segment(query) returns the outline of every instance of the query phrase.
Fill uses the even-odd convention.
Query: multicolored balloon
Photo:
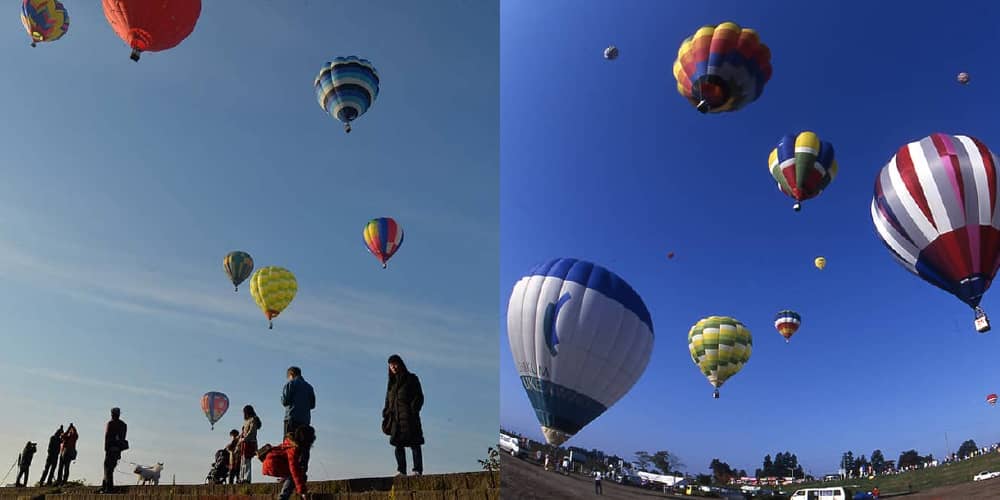
[[[619,54],[619,50],[616,46],[612,45],[604,49],[604,58],[608,60],[613,60],[617,58]]]
[[[284,268],[276,266],[267,266],[256,271],[252,277],[250,283],[252,296],[269,321],[269,329],[273,329],[273,319],[283,312],[292,301],[297,293],[297,280],[291,272]]]
[[[936,133],[917,141],[903,145],[882,169],[876,180],[871,209],[871,215],[877,234],[896,261],[909,271],[935,286],[955,296],[976,311],[975,324],[977,331],[984,333],[990,329],[989,322],[979,304],[992,283],[1000,264],[1000,209],[998,202],[998,159],[984,143],[970,136]]]
[[[366,112],[373,104],[379,93],[380,80],[376,70],[370,61],[355,56],[337,57],[323,65],[314,82],[314,87],[320,107],[333,117],[343,123],[346,134],[351,132],[351,123]]]
[[[654,341],[652,319],[642,299],[622,278],[605,268],[590,262],[569,258],[548,260],[535,267],[515,284],[509,300],[507,314],[507,331],[511,352],[523,385],[536,414],[546,441],[555,446],[561,445],[622,398],[642,375],[649,361]]]
[[[740,371],[752,354],[752,336],[750,330],[734,318],[723,316],[711,316],[702,319],[692,326],[688,335],[689,349],[692,359],[711,384],[715,387],[713,398],[719,398],[719,388],[733,375]]]
[[[772,74],[771,55],[769,48],[761,42],[757,33],[751,29],[744,29],[732,22],[724,22],[716,26],[703,26],[681,43],[673,69],[679,93],[702,113],[715,113],[735,111],[758,99]]]
[[[254,264],[252,257],[247,253],[242,251],[232,251],[225,256],[223,262],[225,272],[232,282],[234,286],[234,291],[238,291],[238,285],[248,278],[251,274],[253,270]]]
[[[965,72],[960,72],[957,77],[957,81],[963,85],[968,83],[970,79],[970,78],[969,74]]]
[[[51,42],[57,40],[67,33],[69,25],[69,15],[63,4],[56,0],[22,0],[21,19],[22,24],[32,40],[31,46],[36,48],[37,42]]]
[[[797,312],[790,310],[782,310],[776,314],[774,323],[777,331],[786,339],[786,343],[790,343],[790,338],[797,332],[801,324],[801,317]]]
[[[807,131],[796,134],[789,134],[784,136],[770,153],[768,162],[770,172],[782,192],[796,200],[792,208],[796,211],[801,210],[801,202],[818,196],[836,177],[838,170],[833,147],[829,142],[821,141],[815,133]]]
[[[387,262],[399,249],[403,241],[404,234],[402,228],[393,218],[385,217],[371,219],[365,226],[363,230],[363,240],[369,252],[377,258],[382,265],[383,269],[387,267]]]
[[[997,394],[991,394],[987,395],[986,400],[991,406],[995,406],[997,404],[998,398]]]
[[[201,12],[201,0],[179,0],[161,1],[139,0],[102,0],[104,15],[116,34],[132,49],[130,57],[133,61],[139,62],[141,52],[154,52],[166,50],[176,47],[193,32]]]
[[[220,392],[211,391],[204,394],[201,399],[201,407],[211,426],[214,431],[214,424],[220,420],[229,408],[229,400],[227,396]]]
[[[827,264],[827,259],[821,256],[814,259],[814,265],[817,269],[821,270],[825,269],[825,268]]]

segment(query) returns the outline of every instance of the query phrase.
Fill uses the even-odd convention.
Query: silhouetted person
[[[228,480],[229,484],[234,484],[240,469],[241,460],[240,453],[238,448],[239,444],[239,438],[240,432],[233,428],[230,432],[231,441],[225,448],[229,455],[229,461]]]
[[[37,450],[36,443],[28,441],[18,457],[18,462],[19,472],[14,485],[18,487],[28,485],[29,475],[29,470],[33,457]],[[21,479],[22,475],[24,479],[22,483]]]
[[[112,493],[114,489],[114,485],[113,476],[116,465],[121,458],[122,452],[128,448],[128,443],[126,439],[127,429],[126,423],[120,419],[120,409],[116,407],[111,409],[111,419],[107,424],[105,434],[105,442],[104,479],[99,493]]]
[[[257,433],[262,424],[252,405],[247,405],[243,408],[244,422],[240,436],[240,443],[239,447],[242,459],[240,477],[239,482],[248,484],[251,483],[251,471],[252,460],[256,453],[258,444],[257,439]]]
[[[56,472],[61,444],[61,439],[63,432],[63,426],[61,425],[50,438],[47,449],[46,460],[42,475],[38,485],[51,485]]]
[[[76,444],[79,437],[78,431],[72,422],[62,436],[57,476],[56,480],[57,484],[64,484],[68,479],[70,466],[71,462],[75,461],[77,454]]]
[[[315,407],[315,396],[313,388],[302,376],[301,369],[295,366],[288,367],[287,374],[288,381],[284,386],[281,400],[285,409],[284,428],[285,434],[293,432],[295,427],[311,424],[311,412]]]
[[[394,354],[388,358],[388,379],[383,418],[382,429],[384,433],[390,436],[390,444],[395,447],[395,456],[397,463],[397,475],[406,475],[406,447],[411,448],[414,462],[413,472],[419,476],[423,471],[421,445],[425,444],[419,413],[424,403],[424,398],[418,377],[409,371],[400,356]]]

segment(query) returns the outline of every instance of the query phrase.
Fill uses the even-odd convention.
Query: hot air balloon
[[[403,231],[401,227],[393,218],[385,217],[371,219],[365,226],[363,230],[363,240],[369,252],[377,258],[382,265],[383,269],[387,267],[388,260],[397,252],[403,241]]]
[[[619,54],[619,50],[616,46],[612,45],[604,49],[604,58],[608,60],[613,60],[617,58]]]
[[[276,266],[267,266],[256,271],[252,277],[250,283],[252,296],[269,321],[269,329],[273,329],[273,318],[277,317],[293,300],[297,292],[297,280],[291,272],[284,268]]]
[[[790,342],[790,338],[796,333],[800,326],[801,322],[801,318],[799,314],[791,310],[783,310],[776,313],[774,325],[777,331],[786,339],[786,343]]]
[[[67,33],[69,25],[69,15],[63,4],[55,0],[22,0],[21,19],[22,24],[32,40],[31,46],[35,47],[38,42],[49,42],[57,40]]]
[[[201,399],[201,408],[211,424],[211,427],[214,431],[214,424],[221,419],[228,409],[229,405],[229,399],[224,393],[214,391],[205,393]]]
[[[722,316],[712,316],[699,320],[690,330],[688,336],[690,354],[694,362],[715,388],[713,398],[719,398],[719,388],[733,375],[742,369],[752,353],[752,336],[750,330],[734,318]]]
[[[668,252],[667,257],[669,259],[673,259],[675,255],[674,252]]]
[[[757,33],[751,29],[743,29],[733,22],[724,22],[716,26],[703,26],[681,43],[673,69],[679,93],[688,100],[702,113],[715,113],[735,111],[758,99],[772,74],[770,49],[760,41]]]
[[[798,134],[789,134],[784,136],[770,153],[768,162],[771,175],[777,181],[779,190],[797,201],[792,208],[798,212],[803,201],[817,196],[837,177],[838,165],[835,159],[833,146],[828,142],[820,140],[814,132],[805,131]]]
[[[987,395],[986,400],[991,406],[995,406],[998,400],[998,398],[997,394],[991,394]]]
[[[968,83],[970,79],[970,78],[969,74],[965,72],[962,72],[957,75],[957,81],[963,85]]]
[[[642,375],[649,361],[654,339],[651,317],[640,296],[619,276],[605,268],[590,262],[569,258],[558,258],[537,265],[516,283],[510,296],[507,313],[507,331],[510,348],[522,382],[548,443],[559,446],[621,399]]]
[[[876,180],[871,209],[872,218],[877,234],[896,261],[913,274],[955,296],[975,311],[976,330],[983,334],[990,329],[988,318],[979,305],[995,276],[1000,262],[1000,207],[997,203],[998,197],[997,157],[980,141],[970,136],[935,133],[918,141],[903,145],[882,169]]]
[[[238,291],[238,285],[248,278],[252,273],[254,264],[252,258],[248,253],[241,251],[232,251],[225,256],[223,262],[225,272],[234,285],[234,291]]]
[[[825,269],[827,262],[826,258],[821,256],[822,257],[819,257],[815,258],[814,263],[815,267],[821,270]]]
[[[156,52],[170,49],[177,46],[193,32],[201,11],[201,0],[102,0],[105,17],[115,32],[132,50],[130,58],[138,63],[141,52]]]
[[[316,96],[320,106],[330,115],[344,124],[345,132],[351,133],[351,123],[366,112],[373,104],[379,93],[380,80],[376,70],[370,61],[356,56],[337,57],[323,65],[314,82]]]

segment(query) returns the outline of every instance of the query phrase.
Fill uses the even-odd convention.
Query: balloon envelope
[[[138,61],[140,52],[153,52],[167,50],[177,46],[193,32],[201,12],[201,0],[173,0],[165,1],[135,0],[102,0],[105,17],[115,32],[133,51],[132,59]]]
[[[757,33],[751,29],[745,29],[732,22],[724,22],[716,26],[704,26],[682,42],[673,66],[678,92],[702,113],[714,113],[736,111],[759,98],[772,73],[770,49],[760,41]]]
[[[320,107],[334,118],[343,123],[347,132],[351,131],[351,122],[367,112],[377,98],[379,92],[380,80],[377,72],[371,61],[355,56],[337,57],[323,65],[314,82],[314,90]]]
[[[291,303],[297,292],[297,280],[291,272],[284,268],[276,266],[268,266],[258,270],[251,279],[251,294],[257,304],[269,321],[276,317]]]
[[[964,72],[960,72],[957,77],[957,81],[962,84],[966,84],[969,82],[970,78],[969,74]]]
[[[827,260],[823,257],[817,257],[814,261],[814,266],[820,270],[826,269],[825,268],[827,264]]]
[[[254,263],[252,258],[248,253],[241,251],[234,251],[229,253],[225,256],[223,261],[224,269],[236,289],[238,289],[238,285],[248,278],[252,274]]]
[[[833,146],[829,142],[821,141],[815,133],[807,131],[796,134],[789,134],[783,137],[769,155],[769,171],[783,193],[797,201],[794,208],[798,210],[802,201],[816,197],[834,180],[838,171],[838,165],[835,159]]]
[[[649,361],[654,341],[651,317],[641,298],[622,278],[605,268],[590,262],[569,258],[548,260],[535,267],[516,283],[510,296],[507,313],[507,332],[513,359],[547,441],[555,446],[563,443],[604,412],[628,392],[643,373]]]
[[[389,259],[394,255],[401,245],[404,235],[402,228],[394,219],[387,217],[371,219],[365,226],[363,230],[363,240],[369,252],[376,257],[383,266],[385,268]]]
[[[998,190],[997,158],[983,143],[973,137],[935,133],[918,141],[903,145],[883,168],[876,179],[871,214],[878,236],[896,261],[911,273],[954,296],[971,307],[977,308],[995,276],[1000,262],[1000,206],[997,202]]]
[[[228,409],[229,405],[229,400],[227,396],[220,392],[211,391],[203,395],[201,399],[201,408],[214,430],[214,423],[221,419]]]
[[[797,331],[801,324],[801,317],[797,312],[790,310],[783,310],[776,313],[774,325],[777,331],[788,341]]]
[[[997,394],[989,394],[986,399],[989,404],[992,405],[996,405],[998,398]]]
[[[33,42],[49,42],[57,40],[67,33],[69,25],[69,15],[63,4],[56,0],[23,0],[21,12],[21,22]]]
[[[711,316],[702,319],[692,326],[688,334],[689,348],[692,359],[711,384],[718,390],[733,375],[741,370],[752,353],[752,336],[750,331],[739,321],[734,318],[723,316]]]
[[[617,47],[612,45],[608,47],[604,50],[604,58],[609,60],[613,60],[618,57],[619,51]]]

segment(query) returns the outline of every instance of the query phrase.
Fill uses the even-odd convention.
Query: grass
[[[938,487],[964,483],[972,481],[973,476],[982,471],[1000,471],[1000,453],[992,452],[985,455],[962,461],[903,473],[896,475],[877,477],[873,481],[866,478],[797,484],[783,486],[781,490],[791,493],[798,489],[810,487],[842,486],[849,487],[870,491],[872,487],[878,486],[882,495],[893,493],[902,493],[910,491],[924,491]],[[1000,479],[994,479],[990,481],[996,481]]]

